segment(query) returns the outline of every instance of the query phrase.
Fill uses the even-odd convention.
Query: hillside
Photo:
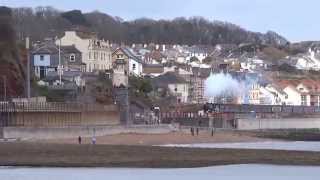
[[[6,89],[6,93],[7,97],[15,97],[22,96],[24,92],[24,88],[25,80],[24,70],[22,64],[20,60],[21,59],[20,54],[18,48],[16,44],[15,33],[12,26],[12,18],[10,9],[4,7],[0,7],[0,50],[1,48],[0,55],[0,101],[3,100],[5,94],[4,89]],[[6,85],[4,88],[4,83]]]
[[[29,35],[36,40],[41,40],[46,37],[55,35],[65,30],[78,29],[93,31],[97,32],[101,38],[107,39],[119,43],[124,42],[128,44],[133,43],[149,43],[182,44],[194,45],[201,44],[205,45],[226,44],[232,43],[234,44],[249,43],[268,44],[274,46],[284,46],[289,43],[286,39],[274,32],[270,31],[265,34],[261,33],[252,32],[231,23],[219,21],[210,21],[200,17],[194,17],[187,19],[182,17],[171,20],[155,20],[143,18],[131,21],[124,21],[123,19],[99,12],[93,12],[84,14],[78,10],[66,12],[62,12],[51,7],[39,7],[35,9],[27,8],[17,8],[13,10],[16,30],[19,38]]]

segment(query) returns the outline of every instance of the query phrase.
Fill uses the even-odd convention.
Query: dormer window
[[[76,56],[75,58],[75,54],[71,54],[70,57],[70,62],[75,62]]]

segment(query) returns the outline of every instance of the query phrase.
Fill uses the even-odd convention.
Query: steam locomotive
[[[240,104],[223,104],[206,103],[203,107],[204,112],[209,113],[213,113],[217,112],[224,113],[253,113],[251,112],[260,113],[283,113],[302,114],[311,114],[320,113],[320,107],[318,106],[297,106],[277,105],[260,105]]]

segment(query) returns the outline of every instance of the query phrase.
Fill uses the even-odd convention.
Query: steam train
[[[281,113],[302,114],[311,114],[320,113],[320,106],[298,106],[278,105],[259,105],[239,104],[223,104],[206,103],[203,107],[204,112],[209,113],[261,113]]]

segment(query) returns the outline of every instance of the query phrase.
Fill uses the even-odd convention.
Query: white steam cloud
[[[221,102],[221,100],[226,100],[231,98],[237,101],[234,103],[248,104],[249,102],[249,92],[252,87],[253,84],[256,84],[257,79],[252,79],[254,78],[247,77],[242,80],[238,80],[234,78],[229,74],[224,73],[220,73],[218,74],[211,74],[209,78],[205,81],[205,95],[208,99],[211,102],[217,100]]]
[[[218,74],[211,74],[209,78],[205,81],[205,96],[211,98],[219,96],[240,96],[242,93],[243,86],[242,85],[239,81],[233,78],[232,77],[230,74],[220,73]]]

